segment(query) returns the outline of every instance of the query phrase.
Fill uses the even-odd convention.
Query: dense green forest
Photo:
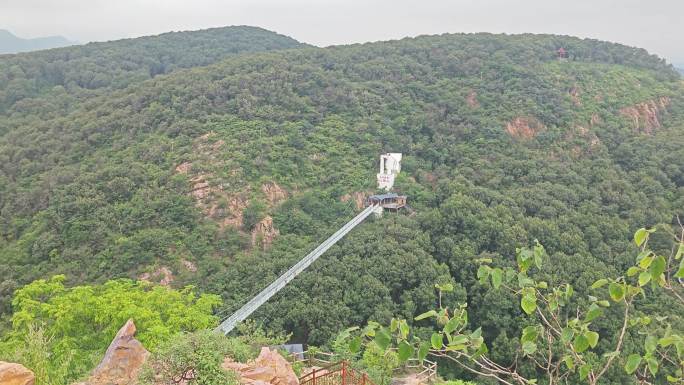
[[[510,359],[526,320],[514,297],[486,290],[477,282],[478,259],[490,259],[504,266],[515,266],[516,247],[542,242],[550,260],[539,273],[550,283],[570,282],[583,295],[597,278],[619,275],[632,265],[637,252],[628,244],[636,228],[661,224],[677,226],[677,216],[684,216],[684,87],[672,66],[643,50],[599,41],[547,35],[444,34],[385,42],[317,48],[260,29],[239,27],[96,44],[0,57],[0,290],[1,331],[10,331],[13,292],[32,281],[64,273],[67,286],[102,283],[113,278],[144,278],[180,287],[187,285],[223,297],[215,317],[228,315],[347,220],[357,208],[354,199],[374,191],[378,154],[391,151],[405,154],[396,188],[409,196],[410,210],[364,223],[252,317],[268,329],[292,332],[294,341],[326,345],[345,327],[402,316],[407,319],[435,307],[435,282],[456,287],[442,299],[451,304],[468,301],[470,321],[481,326],[493,358]],[[649,300],[681,328],[682,307],[657,294]],[[616,330],[613,317],[604,317],[597,325],[606,332]],[[556,52],[562,46],[570,53],[559,62]]]

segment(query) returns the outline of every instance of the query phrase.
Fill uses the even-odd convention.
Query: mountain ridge
[[[61,36],[49,36],[29,39],[21,38],[13,34],[9,30],[0,29],[0,54],[11,54],[63,47],[78,44]]]

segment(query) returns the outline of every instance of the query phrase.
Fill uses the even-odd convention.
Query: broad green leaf
[[[536,293],[534,288],[525,287],[522,291],[521,306],[524,311],[529,315],[533,313],[536,309],[537,305],[536,304]]]
[[[630,354],[627,359],[625,366],[625,371],[629,374],[633,374],[641,363],[642,358],[640,355],[636,354]]]
[[[473,347],[475,348],[479,348],[484,342],[484,338],[482,337],[477,337],[475,338],[471,338],[470,342]]]
[[[359,352],[362,344],[362,336],[359,335],[354,338],[351,339],[349,343],[349,349],[351,353],[355,353]]]
[[[399,321],[395,318],[392,318],[390,324],[390,330],[391,332],[395,332],[397,330]]]
[[[406,339],[408,336],[410,330],[408,325],[406,321],[405,320],[401,320],[399,323],[399,330],[402,338]]]
[[[634,242],[635,242],[637,246],[641,246],[646,240],[648,236],[649,232],[644,228],[640,228],[635,232],[634,237]]]
[[[596,347],[597,344],[599,339],[599,335],[597,332],[591,331],[589,331],[585,333],[585,337],[586,337],[589,343],[589,344],[592,348]]]
[[[659,363],[657,359],[651,356],[646,356],[645,359],[649,370],[652,375],[655,376],[658,372],[659,367]]]
[[[481,327],[479,327],[469,335],[471,339],[479,338],[481,337],[482,331]]]
[[[645,339],[644,343],[644,347],[647,353],[651,354],[651,353],[655,352],[655,351],[657,347],[657,338],[651,335],[648,335]]]
[[[518,285],[521,289],[522,288],[533,285],[534,281],[528,277],[526,273],[525,272],[521,272],[517,274],[518,281]]]
[[[524,296],[521,300],[521,306],[524,311],[529,315],[533,314],[536,309],[537,305],[536,304],[536,298],[532,296]]]
[[[604,278],[602,279],[600,279],[594,282],[591,286],[592,289],[596,289],[602,287],[607,284],[608,284],[609,280]]]
[[[491,275],[492,286],[496,289],[497,289],[501,286],[503,278],[503,270],[499,268],[496,268],[492,270]]]
[[[523,330],[521,338],[521,342],[532,342],[536,341],[537,338],[539,333],[539,328],[536,326],[528,326],[523,329]]]
[[[640,268],[636,266],[631,266],[627,271],[627,276],[631,277],[635,275],[641,271],[641,269]]]
[[[454,316],[454,317],[450,319],[444,327],[443,330],[446,334],[449,334],[456,330],[457,330],[461,323],[462,323],[460,318],[456,316]]]
[[[566,366],[570,371],[574,370],[574,361],[572,357],[572,356],[567,355],[569,356],[565,356],[563,360],[565,362]]]
[[[374,341],[380,348],[383,352],[384,351],[389,347],[391,341],[391,337],[389,333],[386,328],[382,328],[378,330],[377,330],[375,334]]]
[[[434,349],[438,350],[442,348],[443,344],[443,338],[441,334],[439,333],[433,333],[431,337],[431,344]]]
[[[430,348],[430,343],[426,341],[425,341],[420,344],[418,351],[418,358],[421,362],[422,361],[426,358],[429,352]]]
[[[410,358],[413,354],[414,350],[412,346],[407,342],[402,340],[399,344],[398,349],[398,357],[400,361],[400,362],[404,362]]]
[[[609,286],[609,293],[611,297],[615,302],[619,302],[624,299],[625,293],[625,289],[624,285],[616,283],[611,283]]]
[[[489,266],[485,265],[480,265],[477,271],[477,277],[479,280],[481,284],[486,284],[487,280],[492,269]]]
[[[678,271],[674,274],[674,278],[684,278],[684,259],[681,260],[680,265]]]
[[[464,344],[451,344],[445,347],[446,352],[447,351],[462,351],[466,350],[466,345]]]
[[[651,275],[650,272],[646,271],[644,271],[639,274],[638,281],[639,286],[643,286],[647,284],[651,279]]]
[[[642,269],[647,269],[653,261],[653,256],[649,255],[641,259],[638,264]]]
[[[603,309],[600,308],[596,303],[592,303],[589,308],[585,317],[585,321],[587,322],[591,322],[592,321],[603,314]]]
[[[418,321],[424,319],[431,317],[437,316],[437,312],[434,310],[430,310],[430,311],[423,313],[415,317],[414,320]]]
[[[522,344],[522,349],[525,355],[531,355],[535,353],[537,349],[537,345],[533,342],[532,342],[527,341]]]
[[[606,300],[599,300],[601,301],[597,301],[597,303],[599,306],[606,307],[610,307],[610,302]]]
[[[666,336],[668,337],[664,337],[658,340],[658,344],[663,347],[667,347],[675,343],[677,339],[675,337],[671,336]]]
[[[680,242],[676,255],[675,253],[674,259],[677,260],[681,258],[684,253],[684,242],[682,242],[681,244]]]
[[[570,328],[564,328],[562,331],[561,336],[561,340],[565,343],[567,343],[571,341],[574,335],[574,331]]]
[[[591,370],[591,365],[589,364],[585,364],[580,367],[579,372],[580,380],[583,380],[587,378]]]
[[[569,284],[566,284],[565,295],[566,300],[569,300],[573,295],[574,291],[573,287]]]
[[[478,358],[484,354],[488,353],[488,348],[486,344],[482,343],[481,343],[476,351],[472,356],[471,358],[473,359],[477,359]]]
[[[449,345],[460,345],[465,344],[467,343],[469,339],[468,336],[464,335],[456,335],[458,336],[454,336],[449,343]]]
[[[666,268],[667,263],[664,257],[662,256],[657,256],[652,263],[649,268],[649,272],[651,273],[652,280],[658,280],[658,279],[664,272]]]
[[[584,334],[579,334],[577,335],[576,335],[573,342],[573,346],[577,353],[581,353],[588,349],[589,347],[589,342],[587,338]]]

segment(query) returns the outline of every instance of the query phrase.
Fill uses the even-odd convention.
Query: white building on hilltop
[[[378,188],[388,191],[392,189],[396,175],[398,175],[401,169],[401,165],[402,153],[387,153],[380,156],[380,172],[377,174]]]

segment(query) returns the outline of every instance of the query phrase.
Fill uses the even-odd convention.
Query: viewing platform
[[[372,195],[367,198],[365,202],[366,207],[376,205],[378,205],[384,209],[393,211],[397,211],[406,206],[407,196],[403,195],[399,195],[395,193],[385,193],[387,194]]]

